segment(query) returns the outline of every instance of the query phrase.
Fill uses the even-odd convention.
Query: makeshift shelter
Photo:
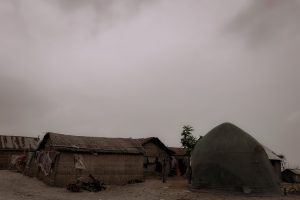
[[[106,184],[125,184],[127,183],[143,181],[143,148],[136,140],[128,138],[114,138],[94,137],[76,136],[53,133],[47,133],[39,145],[36,158],[37,167],[36,176],[48,184],[59,186],[65,186],[78,177],[92,175]]]
[[[282,180],[289,183],[300,183],[300,169],[285,169],[282,173]]]
[[[192,171],[192,188],[207,188],[242,191],[245,193],[278,194],[280,193],[279,183],[276,178],[275,174],[269,161],[266,153],[262,145],[251,136],[239,128],[229,123],[224,123],[214,128],[206,135],[202,139],[198,141],[192,153],[191,161]]]
[[[37,146],[39,139],[37,138],[30,137],[16,136],[0,135],[0,169],[9,169],[12,165],[10,164],[15,164],[16,160],[18,156],[22,155],[26,158],[27,152],[34,151],[37,147]]]
[[[267,154],[269,160],[273,168],[273,172],[274,171],[276,176],[279,181],[281,181],[281,172],[283,159],[278,156],[280,155],[278,155],[270,149],[268,147],[264,146],[263,146],[265,151]]]
[[[171,155],[179,159],[185,159],[183,158],[187,157],[187,153],[186,149],[185,149],[181,147],[168,147],[170,151],[175,152]]]
[[[186,149],[179,147],[167,147],[173,152],[175,152],[172,155],[172,159],[173,157],[176,161],[175,165],[177,165],[178,169],[177,171],[179,171],[180,175],[184,175],[186,172],[187,168],[189,165],[189,155],[188,157]],[[172,169],[172,165],[174,165],[173,163],[171,166]],[[179,174],[177,173],[176,173],[177,175]]]
[[[166,175],[168,175],[170,171],[170,157],[174,152],[168,149],[168,147],[161,142],[158,138],[154,137],[150,137],[148,138],[144,138],[136,139],[143,147],[145,152],[144,157],[144,169],[145,175],[151,175],[160,174],[163,172],[163,168]]]

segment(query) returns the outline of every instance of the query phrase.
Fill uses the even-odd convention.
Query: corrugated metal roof
[[[275,153],[270,149],[267,147],[263,145],[264,149],[268,156],[269,160],[281,160],[279,161],[283,160]]]
[[[281,173],[286,173],[284,172],[289,171],[297,175],[300,175],[300,169],[292,169],[288,168],[286,169]]]
[[[37,138],[30,137],[14,136],[0,135],[0,150],[34,150],[38,147],[37,146],[39,139]]]
[[[150,137],[146,138],[140,138],[134,139],[137,141],[142,145],[147,143],[151,141],[154,137]]]
[[[92,152],[113,153],[118,153],[139,154],[144,154],[143,147],[135,139],[127,138],[115,138],[95,137],[77,136],[69,135],[54,133],[47,133],[44,137],[38,148],[39,149],[44,148],[48,140],[50,140],[50,145],[58,150],[67,151]]]
[[[180,156],[185,156],[187,152],[186,153],[186,149],[178,147],[168,147],[169,149],[175,153],[175,155]]]
[[[166,152],[170,155],[174,154],[176,152],[174,152],[167,147],[159,138],[155,137],[151,137],[147,138],[139,138],[134,140],[138,141],[142,146],[144,145],[151,142],[159,146]]]
[[[288,169],[291,171],[295,174],[300,175],[300,169]]]

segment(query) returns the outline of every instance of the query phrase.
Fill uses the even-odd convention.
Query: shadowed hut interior
[[[285,169],[282,173],[282,179],[284,182],[293,183],[300,183],[300,169]]]
[[[181,176],[185,175],[187,168],[189,165],[189,157],[187,153],[186,149],[185,149],[181,147],[168,147],[170,150],[174,152],[172,156],[172,158],[175,158],[176,160],[176,168],[179,168],[175,170],[179,172],[179,174],[175,173],[178,175],[182,175]]]
[[[150,137],[148,138],[142,138],[136,139],[141,145],[144,149],[144,162],[143,167],[144,165],[144,171],[145,175],[162,175],[162,174],[164,170],[165,175],[168,175],[170,171],[170,157],[174,152],[169,149],[159,138],[155,137]]]

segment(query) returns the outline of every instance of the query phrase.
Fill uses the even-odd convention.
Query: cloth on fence
[[[75,169],[86,169],[86,168],[84,164],[82,155],[76,154],[74,154],[74,163]]]
[[[48,176],[51,172],[52,160],[49,155],[49,152],[44,151],[40,151],[41,152],[38,152],[37,156],[37,160],[38,166],[41,168],[42,172],[46,175],[44,176]]]
[[[20,172],[24,170],[27,160],[27,158],[26,154],[21,154],[17,155],[12,155],[11,157],[10,164],[10,168],[14,168],[18,170]]]
[[[15,166],[16,163],[18,158],[20,155],[11,155],[10,164],[11,166]]]

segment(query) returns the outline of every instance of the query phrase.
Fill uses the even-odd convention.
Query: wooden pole
[[[162,180],[164,184],[166,181],[166,171],[165,167],[166,169],[165,157],[163,160],[162,173]]]
[[[188,161],[187,175],[188,177],[188,184],[191,184],[192,174],[192,169],[190,163],[190,158],[189,156]]]

